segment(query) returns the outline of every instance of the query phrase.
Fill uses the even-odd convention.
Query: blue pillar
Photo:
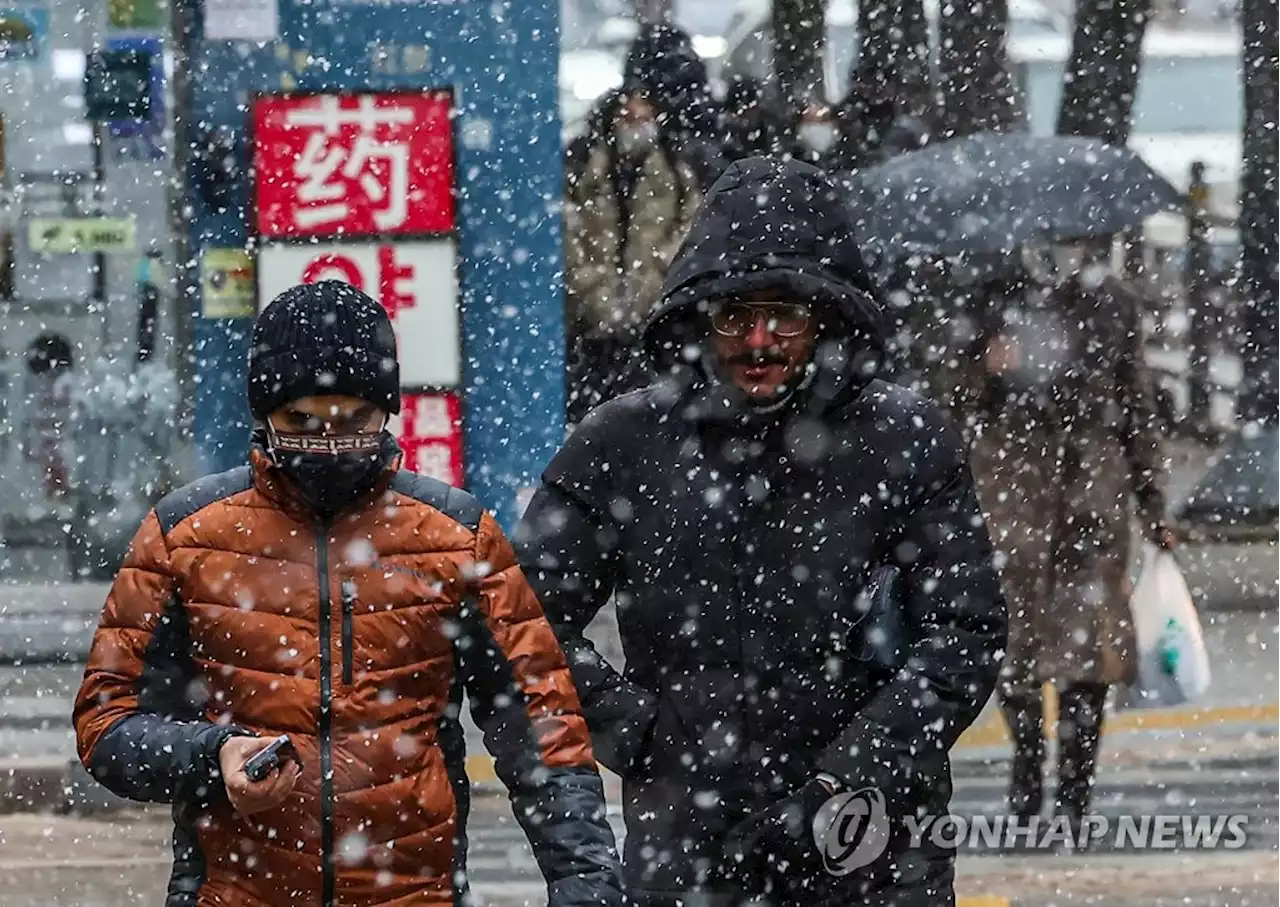
[[[336,92],[452,88],[456,107],[454,127],[462,317],[463,391],[467,485],[509,527],[515,518],[517,490],[532,484],[564,438],[564,338],[560,216],[561,156],[556,87],[558,49],[557,8],[550,0],[463,0],[453,3],[353,4],[328,0],[280,0],[281,40],[265,45],[205,41],[198,27],[192,30],[193,61],[197,75],[194,120],[207,127],[228,126],[242,138],[237,154],[244,170],[249,162],[248,105],[254,92]],[[249,423],[243,396],[249,319],[199,319],[195,333],[197,366],[196,432],[201,465],[206,471],[225,469],[244,461]],[[221,210],[198,195],[194,167],[187,188],[196,208],[191,227],[195,256],[202,247],[241,246],[249,239],[247,181],[236,187],[233,202]]]

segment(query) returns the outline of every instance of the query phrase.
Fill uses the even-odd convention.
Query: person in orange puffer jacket
[[[461,710],[464,689],[543,872],[552,907],[615,907],[623,903],[615,841],[605,818],[604,795],[580,704],[561,649],[498,524],[472,496],[435,480],[401,470],[397,444],[385,425],[401,404],[395,337],[389,317],[377,302],[344,283],[324,282],[292,288],[268,305],[255,326],[249,364],[249,403],[257,423],[248,465],[200,480],[163,498],[143,521],[106,602],[73,712],[79,755],[92,776],[121,797],[174,804],[175,860],[165,904],[177,905],[456,905],[468,903],[466,824],[469,800]],[[279,735],[288,735],[296,753],[257,782],[247,776],[244,763]]]

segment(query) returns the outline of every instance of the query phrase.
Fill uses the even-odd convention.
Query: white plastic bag
[[[1130,602],[1138,653],[1137,680],[1120,698],[1120,707],[1147,708],[1175,706],[1199,698],[1207,692],[1211,680],[1209,660],[1198,615],[1180,568],[1172,555],[1152,544],[1146,544],[1144,551],[1143,567]]]

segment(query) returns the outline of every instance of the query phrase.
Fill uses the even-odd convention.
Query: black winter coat
[[[668,362],[705,328],[696,312],[703,301],[765,284],[810,301],[823,315],[823,369],[779,411],[762,415],[696,368],[605,404],[585,419],[547,469],[517,534],[521,564],[565,648],[601,763],[624,778],[626,880],[641,904],[664,904],[677,893],[698,890],[732,895],[720,855],[725,834],[737,821],[796,790],[819,771],[883,793],[891,816],[945,812],[951,792],[948,751],[990,696],[1005,642],[1006,614],[961,440],[933,403],[876,377],[876,316],[832,186],[814,167],[753,159],[733,164],[712,190],[672,269],[645,338],[658,363]],[[795,896],[794,904],[946,904],[951,899],[952,853],[907,849],[898,828],[883,859],[830,883],[823,896]],[[897,675],[883,673],[862,658],[860,594],[873,567],[887,561],[903,568],[908,639]],[[626,670],[619,675],[594,649],[582,632],[612,594],[616,599]]]

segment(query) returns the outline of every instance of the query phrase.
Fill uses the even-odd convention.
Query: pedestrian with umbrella
[[[987,300],[976,339],[950,380],[960,398],[958,413],[968,421],[977,491],[1000,558],[1010,617],[1009,650],[1002,669],[998,695],[1015,745],[1008,796],[1010,812],[1026,819],[1040,814],[1044,805],[1042,767],[1045,751],[1043,684],[1054,684],[1059,702],[1056,812],[1078,830],[1090,804],[1108,686],[1134,681],[1137,655],[1129,606],[1130,541],[1135,521],[1142,537],[1168,550],[1175,542],[1165,523],[1166,467],[1150,381],[1144,364],[1141,298],[1108,272],[1103,260],[1110,241],[1092,243],[1058,244],[1039,267],[1026,267]]]
[[[1153,389],[1145,367],[1141,299],[1106,270],[1111,237],[1182,203],[1179,193],[1130,150],[1082,138],[979,135],[926,148],[856,174],[862,240],[885,257],[907,250],[952,259],[960,269],[987,270],[982,289],[951,317],[936,319],[955,339],[957,323],[974,325],[974,341],[944,357],[935,387],[965,424],[979,496],[1003,565],[1002,580],[1010,606],[1010,641],[998,691],[1015,746],[1008,798],[1011,812],[1029,818],[1042,810],[1044,739],[1042,685],[1052,681],[1059,695],[1057,812],[1078,827],[1089,808],[1108,686],[1133,681],[1136,664],[1128,600],[1129,543],[1134,519],[1144,537],[1168,549],[1175,542],[1165,523],[1165,468]]]

